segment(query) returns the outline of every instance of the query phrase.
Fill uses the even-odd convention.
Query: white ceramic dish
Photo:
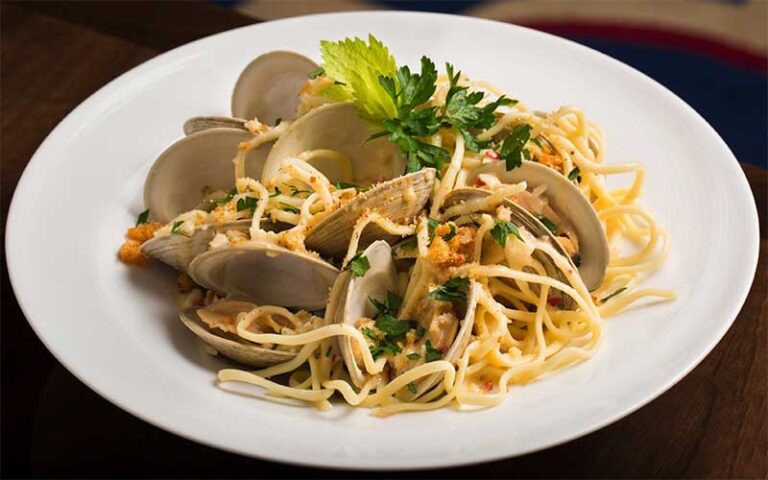
[[[140,418],[182,436],[226,450],[267,459],[325,467],[374,469],[442,467],[507,457],[551,446],[593,431],[641,407],[683,377],[714,347],[733,321],[746,296],[756,268],[758,249],[757,215],[748,185],[733,155],[714,130],[689,106],[648,77],[600,53],[549,35],[496,22],[442,15],[406,13],[355,13],[303,17],[242,28],[203,39],[157,57],[114,80],[80,105],[51,133],[32,158],[16,190],[8,221],[6,254],[14,290],[29,322],[50,351],[78,378],[101,395]],[[317,58],[319,41],[371,33],[389,45],[399,62],[415,65],[424,53],[441,65],[448,60],[474,77],[489,80],[529,105],[544,110],[568,103],[578,105],[606,128],[610,161],[641,160],[648,170],[646,201],[671,233],[672,251],[667,264],[645,283],[678,290],[680,301],[631,310],[608,321],[606,342],[593,360],[512,392],[501,407],[470,413],[445,410],[380,419],[341,405],[326,414],[230,393],[214,387],[215,373],[222,360],[208,356],[198,342],[177,320],[173,305],[174,273],[162,268],[130,269],[115,259],[125,229],[141,210],[142,182],[155,156],[181,135],[184,120],[198,114],[228,114],[230,91],[240,70],[256,55],[272,49],[289,49]]]

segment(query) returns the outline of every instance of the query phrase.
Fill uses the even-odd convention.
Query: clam
[[[363,251],[371,267],[360,277],[353,276],[352,272],[346,271],[339,276],[338,282],[342,282],[343,286],[339,290],[338,305],[334,319],[337,323],[341,323],[355,327],[361,318],[373,319],[377,313],[370,300],[372,298],[384,303],[388,292],[397,293],[397,275],[389,244],[383,241],[376,241]],[[478,287],[474,281],[469,281],[466,301],[456,305],[460,318],[455,332],[448,332],[450,345],[440,359],[451,362],[456,362],[470,340],[474,319],[474,314],[478,299]],[[360,367],[354,353],[353,341],[346,336],[339,339],[339,349],[353,383],[359,387],[365,383],[366,375]],[[415,390],[399,393],[405,399],[416,398],[435,386],[441,377],[440,373],[427,376],[414,383]],[[436,302],[425,297],[421,302],[428,307]],[[419,311],[433,311],[428,308],[423,309]]]
[[[386,297],[388,291],[396,292],[397,286],[397,274],[391,256],[391,250],[389,244],[384,241],[375,241],[363,253],[368,259],[370,267],[362,277],[355,277],[350,270],[344,271],[339,277],[338,282],[346,283],[346,288],[340,289],[336,313],[336,322],[354,326],[361,317],[374,318],[376,311],[369,301],[369,297],[383,301]],[[365,375],[357,363],[353,354],[352,340],[347,335],[339,338],[339,349],[352,381],[359,387],[365,382]]]
[[[598,288],[604,279],[609,259],[609,250],[603,227],[593,207],[587,199],[572,182],[562,175],[548,167],[534,162],[523,161],[521,166],[507,171],[503,162],[496,162],[484,165],[471,172],[467,180],[471,185],[480,174],[493,174],[503,183],[512,184],[525,181],[529,190],[543,186],[547,188],[544,193],[550,208],[573,229],[578,240],[580,261],[578,269],[584,283],[591,290]]]
[[[525,229],[535,237],[546,240],[559,253],[563,256],[576,268],[568,254],[548,228],[529,212],[512,201],[505,199],[503,203],[510,211],[511,222]],[[471,188],[453,190],[445,199],[445,208],[470,200],[487,197],[491,195],[490,191]],[[548,254],[538,249],[532,253],[533,258],[541,263],[548,275],[564,283],[569,284],[565,276]],[[569,296],[564,296],[561,305],[565,310],[574,307],[573,301]]]
[[[142,245],[141,250],[144,255],[162,262],[179,271],[187,272],[190,263],[196,256],[208,251],[210,243],[217,233],[223,233],[229,230],[234,230],[247,233],[251,225],[251,219],[244,219],[217,225],[206,225],[197,227],[191,236],[179,235],[164,235],[155,237],[147,241]],[[279,231],[287,227],[287,225],[268,222],[262,222],[260,228],[269,231]]]
[[[346,252],[355,223],[365,211],[376,211],[394,222],[402,222],[417,215],[427,202],[432,191],[436,173],[434,169],[424,169],[382,183],[359,195],[321,220],[308,231],[305,243],[307,247],[329,257],[341,257]],[[363,247],[378,239],[383,239],[392,242],[399,238],[388,234],[377,225],[371,223],[363,232],[359,245]]]
[[[328,298],[328,291],[340,272],[333,265],[308,254],[292,251],[280,246],[264,241],[244,241],[237,243],[211,249],[195,257],[189,265],[188,272],[194,281],[205,288],[245,298],[261,305],[276,305],[286,307],[295,307],[307,310],[319,310],[325,308]]]
[[[239,118],[216,116],[197,116],[189,119],[184,123],[183,128],[185,135],[189,135],[197,132],[214,128],[226,128],[244,130],[248,131],[244,124],[248,121],[247,120]]]
[[[166,223],[181,213],[195,208],[208,190],[229,190],[233,184],[233,160],[238,150],[238,145],[242,142],[253,139],[253,135],[246,130],[227,128],[213,128],[188,135],[167,148],[157,159],[150,170],[144,185],[144,202],[155,220]],[[246,175],[252,178],[259,178],[273,141],[265,143],[249,152],[246,157],[245,170]]]
[[[459,305],[460,313],[463,309],[463,314],[459,322],[458,330],[450,346],[440,360],[447,361],[455,365],[468,345],[471,337],[474,324],[475,312],[479,298],[479,294],[480,286],[474,280],[470,280],[466,295],[466,300]],[[400,397],[407,401],[412,401],[433,388],[443,377],[443,373],[437,373],[422,378],[414,383],[414,390],[400,392]]]
[[[287,351],[269,349],[243,339],[235,334],[236,318],[239,313],[250,311],[257,306],[251,303],[240,301],[223,300],[211,306],[203,309],[192,308],[182,311],[179,316],[182,323],[203,341],[218,352],[231,359],[250,366],[259,367],[264,367],[288,361],[295,357],[296,353]],[[229,324],[230,328],[226,328]]]
[[[318,155],[308,161],[332,182],[340,181],[365,186],[400,176],[405,170],[406,162],[396,146],[385,138],[370,139],[372,132],[370,125],[359,117],[355,106],[351,103],[334,103],[324,105],[312,110],[292,123],[271,150],[264,165],[262,180],[263,185],[269,185],[271,181],[278,181],[283,160],[290,157],[300,157],[305,152],[321,150],[332,151],[335,155]]]
[[[313,70],[317,68],[317,64],[310,59],[294,52],[282,51],[273,51],[256,57],[241,73],[236,83],[232,97],[232,113],[234,117],[250,119],[257,118],[263,123],[274,124],[277,119],[288,120],[295,118],[301,88],[307,80],[307,75]]]

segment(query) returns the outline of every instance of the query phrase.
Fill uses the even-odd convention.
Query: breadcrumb
[[[475,236],[477,232],[476,228],[472,226],[467,226],[455,227],[456,233],[453,237],[446,241],[444,237],[448,235],[451,231],[451,226],[447,224],[441,224],[435,230],[435,235],[429,247],[428,255],[431,262],[442,267],[452,267],[459,266],[467,262],[473,252]]]
[[[561,158],[557,155],[553,155],[542,153],[536,156],[538,162],[551,168],[559,172],[563,173],[563,162]]]
[[[143,243],[149,239],[153,238],[155,231],[162,227],[162,224],[154,222],[150,223],[146,223],[138,225],[134,227],[129,228],[126,235],[128,239],[134,240],[140,242],[138,243]]]
[[[131,239],[127,239],[120,248],[119,253],[119,259],[124,263],[132,265],[143,265],[147,262],[148,258],[141,253],[141,244],[139,241]]]

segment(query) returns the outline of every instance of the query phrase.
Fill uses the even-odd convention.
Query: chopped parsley
[[[370,346],[370,351],[374,359],[383,354],[386,356],[392,356],[402,352],[402,349],[395,343],[384,340],[379,343],[379,345],[375,346]]]
[[[386,314],[395,315],[398,309],[401,304],[402,300],[399,296],[389,290],[383,303],[379,301],[374,298],[369,296],[369,300],[379,314],[384,315]]]
[[[143,224],[148,223],[149,214],[150,210],[146,208],[146,210],[140,213],[137,218],[136,222],[136,226]]]
[[[407,387],[410,392],[415,395],[417,392],[417,390],[415,384],[412,382],[411,382],[407,384]]]
[[[320,76],[325,74],[325,71],[323,67],[319,67],[307,73],[307,78],[311,79],[315,79]]]
[[[371,328],[367,327],[363,327],[362,329],[362,333],[366,336],[375,341],[379,340],[377,336],[373,330]]]
[[[442,352],[439,350],[433,347],[430,340],[427,340],[426,343],[426,357],[425,355],[426,362],[430,362],[442,359]]]
[[[432,218],[427,218],[427,223],[429,235],[429,243],[431,243],[434,238],[436,228],[440,225],[439,221]]]
[[[428,294],[428,298],[435,300],[446,301],[452,302],[453,301],[466,300],[466,293],[464,290],[469,284],[469,279],[465,277],[455,277],[457,278],[452,278],[437,287]]]
[[[349,269],[353,272],[354,276],[359,277],[363,276],[370,268],[370,264],[368,259],[362,252],[358,252],[355,256],[353,256],[349,263]]]
[[[510,222],[496,219],[495,224],[491,231],[491,235],[503,249],[506,245],[507,239],[510,234],[516,236],[521,242],[525,243],[520,233],[518,226]]]
[[[538,214],[540,215],[536,215],[536,218],[554,235],[558,234],[557,233],[557,226],[552,220],[545,216]]]
[[[580,169],[579,167],[575,167],[568,173],[567,177],[570,181],[574,181],[579,179],[580,173]]]
[[[183,220],[179,220],[174,222],[171,229],[171,234],[174,235],[180,235],[185,236],[185,234],[184,233],[179,231],[179,228],[185,223]]]
[[[455,226],[452,222],[451,224],[449,224],[450,229],[449,233],[446,234],[442,236],[443,240],[448,241],[455,237],[457,232]]]
[[[500,159],[505,161],[505,167],[507,171],[511,170],[522,165],[522,159],[530,160],[530,152],[524,148],[530,138],[531,126],[527,124],[521,124],[514,127],[511,133],[504,140],[499,153]]]
[[[417,360],[421,358],[421,355],[415,352],[414,352],[407,354],[407,358],[410,360]]]
[[[275,197],[282,194],[281,190],[276,185],[273,193],[269,195],[270,198]]]
[[[342,190],[352,188],[353,188],[359,191],[360,187],[354,184],[349,183],[341,181],[337,181],[339,182],[333,182],[332,185],[338,190]]]
[[[299,194],[303,194],[307,193],[310,194],[313,192],[310,190],[301,190],[296,187],[292,185],[290,185],[291,192],[291,196],[294,196]]]
[[[616,296],[627,290],[628,287],[621,287],[609,295],[601,299],[601,303],[604,303]]]
[[[275,121],[274,125],[275,127],[279,126],[282,121],[282,118],[278,117]]]
[[[299,208],[295,207],[295,206],[280,202],[280,204],[281,210],[296,214],[299,214],[300,212]]]
[[[226,203],[232,200],[232,199],[237,193],[237,189],[233,188],[225,195],[224,196],[217,199],[210,199],[205,202],[209,203],[219,205]]]
[[[416,333],[419,338],[421,338],[426,334],[426,330],[425,328],[421,326],[417,326],[416,329]]]
[[[387,340],[395,340],[400,339],[405,336],[407,332],[411,329],[411,322],[400,320],[389,314],[384,314],[377,317],[374,322],[377,329],[383,333],[384,333]]]
[[[257,205],[258,199],[254,197],[244,197],[237,200],[237,211],[251,210],[252,213]]]

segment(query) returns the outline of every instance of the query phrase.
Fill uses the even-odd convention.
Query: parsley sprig
[[[359,277],[363,276],[370,268],[370,264],[368,258],[361,252],[359,252],[353,256],[349,262],[349,265],[348,265],[354,276]]]
[[[435,288],[428,294],[428,298],[443,301],[458,301],[466,299],[466,293],[465,291],[469,284],[469,279],[465,277],[455,277],[457,278],[452,278]]]
[[[502,248],[506,246],[507,239],[509,235],[513,235],[522,242],[524,243],[524,240],[519,231],[519,227],[512,222],[496,219],[494,227],[491,230],[491,235]]]

